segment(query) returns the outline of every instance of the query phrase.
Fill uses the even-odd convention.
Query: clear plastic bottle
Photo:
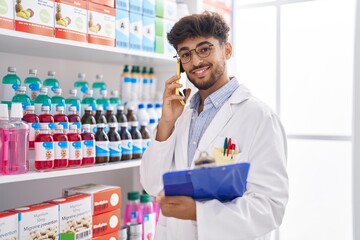
[[[156,112],[153,104],[152,103],[148,103],[147,105],[147,109],[146,110],[149,116],[149,121],[150,123],[150,119],[154,119],[156,124],[157,122],[158,124],[158,116]]]
[[[113,108],[114,110],[118,109],[116,108],[121,105],[121,102],[119,98],[119,94],[118,90],[112,90],[110,93],[110,99],[109,97],[110,104]]]
[[[77,89],[78,95],[80,99],[83,99],[84,96],[88,90],[89,86],[87,81],[85,80],[86,78],[86,74],[84,73],[79,73],[78,75],[78,79],[74,84],[75,89]]]
[[[150,118],[148,113],[146,109],[145,110],[145,106],[144,104],[140,104],[138,105],[137,118],[140,123],[145,122],[149,123]]]
[[[50,133],[48,125],[41,125],[40,129],[40,133],[36,136],[35,141],[35,168],[38,170],[48,170],[53,168],[54,166],[54,147],[53,138],[51,134]]]
[[[126,105],[129,100],[130,102],[132,87],[132,77],[129,71],[129,69],[128,65],[125,65],[121,77],[121,93],[123,104]]]
[[[130,130],[133,123],[134,122],[138,121],[138,120],[134,112],[134,108],[135,109],[133,106],[129,106],[127,110],[127,114],[126,115],[129,125],[129,130]]]
[[[29,134],[29,128],[26,122],[21,120],[23,116],[23,111],[21,103],[14,103],[11,108],[10,121],[9,123],[14,125],[14,127],[7,129],[3,129],[3,140],[9,142],[3,145],[8,146],[7,153],[9,154],[3,160],[2,174],[6,175],[10,175],[21,174],[28,172],[29,168],[29,150],[28,146]]]
[[[54,92],[54,96],[51,99],[51,105],[52,103],[51,111],[52,115],[55,115],[57,112],[56,107],[59,106],[63,106],[65,110],[65,98],[61,96],[62,92],[62,89],[60,88],[55,88],[53,92]]]
[[[20,103],[22,106],[23,112],[25,111],[26,107],[27,106],[31,105],[31,100],[29,96],[27,95],[26,94],[26,86],[19,86],[15,96],[12,99],[12,103]]]
[[[53,116],[55,125],[55,130],[56,128],[56,126],[61,125],[63,128],[63,133],[66,134],[69,132],[69,121],[67,115],[65,115],[64,110],[64,106],[57,106],[56,109],[56,114]]]
[[[77,125],[70,125],[70,129],[68,134],[67,135],[69,143],[69,152],[68,167],[73,167],[80,166],[82,161],[82,139],[77,128]]]
[[[69,152],[69,147],[68,138],[66,134],[64,134],[64,132],[63,125],[56,125],[55,130],[55,132],[53,136],[54,146],[54,168],[65,168],[68,166]]]
[[[59,82],[55,77],[56,74],[55,71],[48,71],[48,78],[43,81],[43,87],[46,87],[48,89],[48,93],[49,97],[53,97],[54,95],[54,90],[59,87]]]
[[[151,136],[149,130],[147,128],[147,124],[148,126],[147,122],[142,122],[141,124],[140,131],[142,138],[142,153],[144,153],[146,149],[150,146],[151,138]]]
[[[98,125],[97,123],[97,131],[95,135],[96,145],[96,163],[105,163],[109,162],[109,140],[107,135],[105,134],[104,129],[104,125],[103,123],[99,123]]]
[[[52,115],[50,113],[49,106],[42,106],[41,111],[42,109],[40,116],[39,114],[40,128],[41,130],[41,126],[48,126],[49,129],[51,134],[53,134],[55,129],[54,119]]]
[[[149,101],[150,99],[150,82],[149,75],[145,66],[144,66],[142,70],[142,100],[145,101]]]
[[[40,130],[40,126],[39,117],[34,113],[35,109],[35,107],[33,106],[27,106],[25,111],[25,115],[24,115],[22,120],[26,122],[28,124],[29,130],[29,147],[30,149],[34,149],[34,144],[36,136],[39,134]]]
[[[97,74],[96,77],[96,81],[92,84],[92,88],[94,92],[94,95],[93,95],[95,99],[97,99],[101,98],[102,94],[101,96],[101,90],[106,90],[107,88],[107,87],[103,80],[103,75],[101,74]]]
[[[40,93],[37,97],[34,102],[35,110],[35,114],[40,115],[41,113],[41,107],[44,106],[49,106],[49,109],[51,109],[51,99],[48,95],[48,89],[45,87],[41,87],[40,89]]]
[[[109,106],[110,106],[110,102],[108,98],[107,97],[107,91],[106,89],[102,89],[101,91],[100,89],[101,98],[98,98],[96,101],[97,106],[102,106],[105,111],[106,111]]]
[[[138,222],[142,223],[143,227],[143,239],[153,239],[153,238],[155,234],[156,218],[155,213],[153,208],[153,204],[151,200],[151,196],[147,194],[144,194],[140,196],[139,215]]]
[[[141,94],[141,89],[139,85],[140,81],[138,69],[138,66],[132,66],[131,72],[132,78],[132,85],[131,96],[131,100],[138,100],[139,98],[139,91]]]
[[[111,122],[113,123],[109,123],[109,131],[107,135],[108,135],[109,143],[109,162],[116,162],[121,160],[121,151],[122,149],[121,144],[121,140],[120,136],[116,130],[117,128],[117,122]]]
[[[37,76],[37,69],[33,68],[30,68],[29,71],[29,76],[24,80],[24,84],[26,87],[26,93],[30,98],[32,102],[33,103],[36,98],[39,94],[40,93],[41,81]]]
[[[81,104],[81,115],[85,114],[84,113],[84,111],[87,106],[91,106],[92,107],[92,111],[95,112],[96,110],[96,101],[94,97],[93,96],[93,90],[91,89],[89,89],[86,94],[84,98],[82,99]]]
[[[17,74],[16,73],[16,68],[14,67],[8,67],[8,71],[7,75],[4,76],[2,80],[2,84],[1,89],[2,91],[0,97],[1,95],[1,102],[8,105],[8,109],[10,110],[11,102],[12,99],[19,86],[21,85],[21,80]]]
[[[9,130],[13,129],[15,126],[9,122],[8,108],[7,104],[0,104],[0,176],[2,173],[3,165],[6,160],[9,159],[9,148],[10,150],[9,143],[10,143],[8,135]]]
[[[90,124],[83,124],[82,126],[83,132],[81,133],[82,143],[82,148],[83,152],[82,157],[83,155],[82,161],[82,165],[91,165],[95,164],[95,151],[96,153],[95,146],[95,137],[93,133],[91,132],[91,128]]]
[[[127,195],[127,200],[128,200],[125,207],[124,221],[124,225],[126,226],[130,223],[137,223],[138,217],[138,210],[140,202],[139,199],[139,192],[135,191],[131,192],[128,192]]]
[[[150,67],[149,71],[150,87],[150,99],[154,99],[156,92],[156,81],[157,83],[156,75],[155,75],[153,67]]]
[[[70,114],[67,116],[69,121],[69,129],[71,125],[76,125],[77,127],[76,129],[79,134],[81,133],[81,119],[79,115],[78,114],[77,110],[75,106],[71,106],[73,107],[70,107]]]
[[[112,105],[111,107],[110,105],[106,111],[105,117],[107,121],[108,130],[109,128],[110,123],[116,123],[116,126],[115,131],[118,131],[118,126],[117,126],[118,124],[116,116],[114,114]]]
[[[103,107],[101,106],[97,106],[96,112],[94,118],[95,116],[96,124],[102,123],[103,125],[104,123],[104,130],[106,134],[108,132],[107,121],[105,115],[103,113]]]
[[[81,123],[82,125],[87,124],[91,125],[90,126],[90,132],[94,134],[96,133],[96,122],[95,118],[92,114],[92,108],[93,107],[89,106],[87,108],[86,106],[85,112],[81,119]]]
[[[81,103],[80,98],[77,97],[78,90],[76,89],[70,89],[69,92],[69,96],[66,100],[65,98],[66,112],[66,114],[69,114],[70,112],[70,108],[71,106],[75,106],[77,110],[78,113],[82,113],[81,108]]]
[[[122,160],[131,160],[132,158],[133,144],[131,135],[129,131],[128,130],[128,124],[127,122],[124,122],[120,123],[120,130],[119,134],[121,139],[122,153],[121,161]]]
[[[142,155],[142,137],[140,132],[138,128],[138,121],[134,122],[133,121],[130,133],[132,138],[133,144],[133,148],[132,159],[141,159]]]
[[[157,124],[155,120],[156,119],[150,119],[150,122],[148,126],[149,131],[151,136],[152,136],[155,128],[156,128]]]

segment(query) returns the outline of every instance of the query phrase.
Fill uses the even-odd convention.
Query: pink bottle
[[[65,134],[64,133],[63,125],[56,125],[55,129],[55,133],[53,134],[54,146],[54,168],[66,168],[68,165],[69,152],[68,141],[67,135]]]
[[[138,214],[139,200],[139,192],[128,192],[127,197],[128,201],[125,208],[124,223],[125,226],[129,225],[127,224],[130,223],[136,223],[138,222],[138,218],[139,212]]]
[[[69,123],[68,118],[65,114],[64,112],[65,110],[64,106],[56,106],[56,115],[53,116],[55,124],[55,129],[57,125],[62,125],[63,127],[63,133],[66,134],[69,132]]]
[[[146,240],[150,240],[154,238],[155,232],[156,222],[156,218],[155,213],[153,209],[153,204],[151,200],[151,196],[147,194],[144,194],[140,196],[140,201],[138,222],[143,224],[143,237],[142,239]]]
[[[39,116],[40,126],[48,126],[50,130],[50,134],[53,134],[55,130],[54,118],[53,117],[50,113],[50,106],[44,106],[44,104],[41,108],[41,114]]]
[[[35,168],[38,170],[48,170],[53,168],[54,166],[54,147],[53,138],[51,134],[50,135],[50,130],[47,124],[45,125],[41,125],[40,128],[40,134],[36,136],[35,141]]]
[[[0,175],[3,174],[2,169],[3,171],[3,166],[5,159],[8,159],[9,149],[9,139],[7,135],[8,130],[15,128],[13,124],[9,123],[8,108],[7,104],[0,104]]]
[[[69,154],[68,167],[73,167],[80,166],[82,161],[82,139],[79,133],[76,125],[70,125],[70,130],[68,134],[67,135],[69,143]]]
[[[69,125],[76,125],[77,127],[77,132],[80,133],[81,131],[81,119],[77,112],[77,110],[76,106],[72,106],[69,108],[70,114],[68,116]]]
[[[26,106],[25,115],[24,115],[22,120],[28,123],[29,129],[29,147],[30,149],[34,149],[34,144],[36,135],[39,134],[40,127],[39,120],[38,116],[34,113],[35,109],[35,107],[31,105],[32,106]]]
[[[82,158],[83,156],[81,165],[91,165],[95,164],[96,159],[95,158],[95,137],[93,133],[91,132],[91,128],[90,124],[83,124],[82,126],[83,132],[81,133],[82,143],[82,154],[83,152]]]

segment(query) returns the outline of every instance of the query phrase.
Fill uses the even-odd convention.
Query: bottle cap
[[[61,105],[57,106],[56,107],[56,111],[59,112],[60,111],[64,111],[65,109],[65,107]]]
[[[91,106],[87,106],[85,109],[85,111],[92,111],[92,107]]]
[[[10,118],[22,118],[23,116],[23,111],[22,104],[20,103],[12,103],[11,108]]]
[[[55,89],[53,90],[55,94],[61,95],[62,91],[62,89],[58,87],[57,88],[53,88]]]
[[[78,73],[78,78],[82,80],[85,80],[86,76],[86,74],[84,73]]]
[[[155,106],[155,108],[161,108],[162,106],[162,104],[158,103],[156,103]]]
[[[118,97],[118,90],[112,90],[111,92],[111,96]]]
[[[102,80],[103,79],[103,75],[101,74],[97,74],[96,77],[97,80]]]
[[[146,203],[151,202],[151,196],[147,194],[144,194],[140,196],[140,202],[142,203]]]
[[[18,89],[19,92],[26,92],[26,86],[19,86]]]
[[[8,67],[8,72],[16,73],[16,67]]]
[[[93,96],[93,89],[88,89],[88,92],[87,90],[86,95],[91,96]]]
[[[128,127],[128,123],[126,122],[121,122],[120,125],[120,127],[126,127],[127,128]]]
[[[48,89],[45,87],[41,87],[40,89],[40,93],[47,94],[48,93]]]
[[[70,89],[69,92],[70,95],[74,95],[75,97],[77,94],[77,90],[75,87],[74,89]]]
[[[50,111],[50,106],[44,105],[46,106],[42,105],[44,106],[41,106],[41,111]]]
[[[108,96],[107,95],[107,89],[101,89],[100,92],[100,94],[104,97]]]
[[[120,106],[119,107],[118,105],[117,110],[119,110],[123,111],[124,110],[124,106],[122,105]]]
[[[112,123],[108,123],[110,129],[111,128],[116,128],[118,124],[117,122],[110,122]]]
[[[58,130],[63,130],[64,127],[62,127],[64,126],[59,124],[55,126],[55,129]]]
[[[101,111],[99,110],[103,111],[103,106],[101,105],[99,105],[96,107],[96,111]]]
[[[139,104],[138,107],[138,109],[143,109],[144,108],[144,104]]]
[[[111,105],[107,107],[107,111],[113,111],[113,105],[112,107]]]
[[[97,126],[97,128],[104,128],[104,124],[102,123],[98,123]]]
[[[0,118],[5,120],[9,119],[8,107],[7,104],[0,104]]]
[[[141,126],[147,126],[148,124],[148,122],[147,121],[143,121],[142,123],[141,121]]]
[[[77,129],[77,125],[73,124],[70,124],[69,129],[72,130],[77,130],[78,128]]]
[[[128,192],[127,197],[128,200],[138,200],[139,198],[139,192],[135,191],[131,192]]]
[[[34,111],[35,110],[35,106],[31,105],[27,105],[29,106],[26,106],[26,111]]]
[[[136,108],[133,106],[129,106],[128,108],[128,112],[129,110],[132,111]]]
[[[69,110],[71,111],[69,112],[76,112],[77,110],[76,106],[70,106]]]
[[[138,121],[134,121],[133,123],[132,121],[132,127],[138,127],[139,123],[138,125]]]
[[[150,108],[153,108],[153,104],[152,103],[148,103],[147,106],[148,110]]]
[[[156,122],[156,120],[154,119],[150,119],[149,123],[150,121],[150,124],[155,124]]]
[[[48,76],[53,77],[55,76],[56,72],[54,71],[50,71],[52,70],[48,71]]]
[[[82,128],[85,132],[85,130],[90,130],[90,124],[84,124],[83,123]]]
[[[37,69],[33,68],[30,68],[29,70],[29,74],[31,74],[36,75],[37,73]]]

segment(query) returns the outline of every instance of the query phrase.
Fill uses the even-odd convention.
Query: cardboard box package
[[[116,47],[125,48],[129,48],[129,37],[130,33],[129,24],[130,19],[129,18],[129,12],[125,10],[121,9],[116,9],[116,21],[115,25],[116,31]]]
[[[14,240],[18,239],[18,214],[14,212],[4,211],[6,212],[0,212],[0,239],[14,239]]]
[[[116,209],[112,211],[93,216],[93,237],[96,237],[119,231],[120,229],[120,209]]]

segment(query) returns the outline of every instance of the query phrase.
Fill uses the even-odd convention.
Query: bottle
[[[0,104],[0,176],[3,172],[3,168],[4,162],[8,161],[9,157],[9,153],[10,145],[9,147],[10,141],[9,134],[8,134],[13,128],[14,130],[15,126],[9,122],[9,119],[8,108],[7,104]]]
[[[128,200],[125,207],[124,224],[126,227],[128,224],[129,223],[137,223],[138,215],[138,208],[140,203],[139,200],[139,192],[135,191],[133,192],[128,192],[127,195],[127,200]]]
[[[118,106],[117,108],[116,119],[117,117],[118,127],[118,132],[120,129],[120,123],[125,122],[127,122],[127,120],[126,116],[124,112],[124,106]]]
[[[98,98],[96,101],[97,106],[102,106],[105,111],[106,111],[109,106],[110,106],[110,102],[108,98],[107,97],[107,91],[106,89],[102,89],[101,91],[100,89],[101,98]]]
[[[95,164],[95,137],[93,133],[91,131],[91,125],[89,124],[83,124],[82,126],[83,132],[81,133],[82,143],[82,164],[80,165],[91,165]]]
[[[139,89],[140,91],[138,84],[139,86],[139,80],[137,72],[137,66],[132,66],[131,72],[132,80],[132,86],[130,100],[138,100],[138,99]]]
[[[157,122],[158,124],[158,116],[154,108],[154,105],[152,103],[148,103],[147,106],[147,112],[149,116],[149,121],[150,123],[150,119],[154,119],[156,124]]]
[[[47,92],[50,98],[54,96],[54,90],[59,87],[59,82],[55,77],[56,74],[55,71],[48,71],[48,78],[43,81],[43,87],[46,87],[48,90],[48,92]]]
[[[121,105],[121,102],[119,98],[119,94],[118,90],[112,90],[110,93],[110,99],[109,97],[110,104],[113,108],[114,110],[118,108],[117,107]]]
[[[19,86],[21,85],[21,81],[18,75],[16,75],[16,68],[14,67],[8,67],[8,71],[7,75],[4,76],[2,80],[2,85],[1,87],[2,91],[0,96],[2,96],[1,101],[3,103],[8,105],[8,109],[10,110],[11,102],[12,99]]]
[[[150,99],[150,82],[149,75],[145,66],[144,66],[142,70],[142,100],[145,101],[149,101]]]
[[[78,75],[78,79],[74,84],[75,89],[77,89],[78,95],[81,100],[82,98],[83,100],[84,96],[88,90],[89,86],[87,81],[85,80],[86,76],[86,74],[84,73],[79,73]]]
[[[14,128],[3,129],[3,140],[8,141],[4,145],[9,148],[3,150],[7,151],[7,157],[4,158],[2,164],[2,173],[5,175],[9,175],[22,174],[28,172],[29,168],[29,150],[28,146],[29,134],[29,129],[27,124],[21,120],[23,116],[23,111],[21,103],[14,103],[11,107],[10,120],[9,124],[13,124]]]
[[[105,133],[108,131],[107,126],[107,122],[106,118],[103,113],[103,107],[101,106],[97,106],[96,113],[94,117],[95,117],[96,123],[97,124],[101,123],[104,124],[104,129]]]
[[[63,106],[65,111],[65,98],[61,96],[62,92],[62,89],[60,88],[55,88],[53,92],[54,92],[54,96],[51,99],[51,105],[52,103],[51,111],[52,115],[55,115],[57,112],[56,107],[59,106]]]
[[[77,128],[77,125],[70,125],[69,133],[67,135],[69,143],[69,152],[68,167],[71,167],[80,166],[82,161],[82,139]]]
[[[145,110],[145,105],[143,104],[139,104],[138,107],[137,118],[140,123],[145,122],[149,123],[150,118],[148,113],[146,109]]]
[[[53,168],[54,166],[54,149],[53,138],[51,134],[50,133],[48,125],[41,125],[40,128],[40,133],[36,136],[35,141],[35,168],[38,170],[48,170]]]
[[[28,144],[30,149],[34,149],[34,144],[36,136],[39,134],[40,130],[40,124],[39,117],[34,113],[35,109],[35,107],[33,106],[27,106],[26,108],[25,115],[24,115],[22,120],[26,122],[27,122],[29,129],[29,144]]]
[[[40,115],[39,116],[40,128],[41,130],[41,126],[48,126],[49,129],[51,134],[53,134],[55,129],[54,119],[52,115],[50,113],[49,106],[42,106],[41,110],[42,110]]]
[[[117,131],[117,122],[112,122],[110,123],[109,124],[109,131],[107,135],[108,135],[109,143],[109,162],[116,162],[121,160],[121,140],[120,136]]]
[[[81,133],[81,119],[77,112],[76,108],[77,107],[73,106],[71,107],[70,108],[70,114],[68,116],[69,126],[74,125],[78,126],[77,127],[76,129],[77,133]]]
[[[143,227],[143,239],[145,239],[144,236],[154,236],[155,234],[156,218],[151,199],[151,196],[147,194],[144,194],[140,196],[139,215],[138,222],[142,223]]]
[[[65,168],[68,166],[69,152],[68,136],[65,134],[64,133],[63,125],[56,125],[55,128],[55,132],[53,136],[54,146],[54,168]]]
[[[92,108],[93,107],[89,106],[87,108],[86,106],[85,112],[81,119],[81,123],[82,125],[87,124],[91,125],[90,126],[90,132],[94,134],[96,133],[96,122],[95,118],[92,114]]]
[[[34,102],[36,98],[39,94],[40,93],[41,81],[37,76],[37,69],[33,68],[30,68],[29,71],[29,76],[24,80],[24,84],[26,87],[26,93],[30,98],[32,103]]]
[[[155,129],[157,125],[157,124],[154,119],[150,119],[150,122],[148,126],[149,131],[151,136],[152,136]]]
[[[147,122],[142,122],[141,125],[140,131],[142,138],[142,153],[144,153],[146,149],[150,146],[151,138],[151,136],[149,130],[147,128],[147,124],[148,126]]]
[[[37,97],[34,102],[35,110],[35,114],[40,115],[41,113],[41,107],[44,106],[49,106],[50,111],[51,109],[51,98],[47,95],[48,93],[48,89],[45,87],[41,87],[40,89],[40,93]]]
[[[105,163],[109,162],[109,140],[107,135],[105,134],[104,129],[104,123],[100,123],[98,124],[97,125],[97,131],[95,135],[96,145],[96,163]]]
[[[121,161],[122,160],[131,160],[132,158],[133,144],[131,135],[129,131],[128,130],[128,124],[127,122],[124,122],[120,123],[120,130],[119,134],[121,139],[122,153]]]
[[[132,138],[133,144],[133,148],[132,159],[140,159],[142,156],[142,137],[140,132],[138,129],[138,122],[133,122],[132,125],[130,133]]]
[[[64,106],[60,106],[62,105],[56,107],[56,114],[53,116],[55,125],[55,130],[56,128],[56,126],[61,125],[62,127],[63,133],[66,134],[69,132],[69,121],[67,116],[65,115],[64,110]]]
[[[15,96],[12,99],[12,103],[20,103],[22,106],[23,112],[25,111],[26,107],[27,106],[31,105],[31,100],[29,96],[27,95],[26,94],[26,87],[24,86],[19,86]]]
[[[130,102],[132,87],[132,77],[129,71],[128,65],[125,65],[124,68],[123,72],[121,76],[121,93],[123,104],[126,105],[129,100]]]
[[[127,115],[126,115],[129,125],[129,130],[130,130],[133,123],[134,122],[138,121],[136,116],[134,112],[134,108],[133,106],[129,106],[127,110]]]
[[[155,111],[157,115],[157,122],[159,122],[162,114],[162,104],[160,103],[156,103],[155,106]]]
[[[150,87],[150,99],[154,99],[156,92],[156,84],[157,80],[156,79],[156,74],[155,76],[153,67],[150,67],[149,71]]]
[[[66,110],[66,114],[70,114],[70,108],[71,106],[75,106],[78,113],[82,113],[81,110],[81,102],[79,98],[77,97],[77,93],[78,93],[77,89],[71,89],[69,90],[69,94],[70,96],[65,100]]]
[[[94,92],[93,96],[94,96],[95,99],[97,99],[101,98],[102,94],[101,96],[101,90],[106,90],[107,88],[106,84],[103,81],[103,75],[101,74],[97,74],[96,77],[96,81],[92,84],[92,88]]]
[[[95,112],[96,110],[96,101],[94,97],[93,99],[93,90],[91,89],[89,89],[85,95],[85,97],[81,102],[81,112],[82,110],[81,115],[85,114],[84,113],[84,109],[88,106],[92,107],[92,111]]]
[[[116,123],[116,126],[115,131],[118,131],[118,124],[117,119],[113,112],[113,107],[111,106],[110,105],[106,111],[105,117],[107,121],[107,125],[109,130],[109,124],[112,123]]]

